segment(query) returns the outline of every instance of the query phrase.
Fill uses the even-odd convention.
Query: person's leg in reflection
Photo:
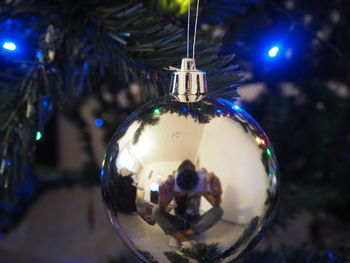
[[[189,241],[191,240],[186,236],[186,235],[182,233],[182,231],[185,227],[186,223],[184,219],[179,216],[169,214],[167,211],[158,207],[154,207],[153,210],[153,215],[155,219],[158,224],[166,234],[171,236],[180,241],[180,242]]]
[[[223,213],[223,209],[219,206],[214,206],[208,211],[191,222],[191,228],[183,233],[186,235],[197,234],[199,234],[204,232],[216,224],[222,217]]]
[[[182,243],[182,242],[191,241],[188,236],[181,232],[186,228],[186,221],[181,216],[169,214],[167,210],[170,202],[174,197],[174,176],[169,176],[167,180],[159,186],[159,194],[158,207],[153,207],[153,215],[155,219],[158,224],[166,234],[171,236],[177,240]],[[180,246],[180,244],[177,245]]]
[[[208,174],[207,181],[210,187],[210,192],[201,193],[201,195],[207,199],[207,201],[213,206],[210,210],[203,214],[190,221],[190,228],[183,232],[184,235],[189,236],[193,234],[197,234],[202,233],[207,230],[213,226],[221,219],[223,214],[223,210],[220,206],[221,202],[222,190],[220,179],[213,173],[209,173],[207,171],[206,169],[202,168],[200,171]]]

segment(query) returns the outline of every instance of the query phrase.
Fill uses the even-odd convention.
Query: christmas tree
[[[187,1],[163,0],[142,1],[66,0],[45,1],[39,0],[24,1],[6,1],[0,4],[0,55],[1,71],[0,76],[1,108],[0,151],[1,155],[0,174],[0,232],[6,237],[26,218],[27,212],[39,198],[54,189],[80,185],[89,189],[98,186],[100,166],[93,143],[94,133],[82,110],[93,100],[96,106],[93,111],[93,125],[103,131],[103,141],[107,143],[118,125],[142,103],[167,93],[170,74],[164,66],[178,66],[186,51]],[[208,83],[211,94],[235,100],[252,114],[266,131],[275,148],[281,171],[281,193],[279,207],[272,227],[265,238],[265,245],[242,258],[241,262],[350,262],[350,214],[348,209],[350,180],[346,173],[350,168],[350,124],[348,120],[350,112],[348,67],[350,60],[347,6],[346,0],[330,1],[277,0],[273,1],[243,0],[202,0],[200,11],[197,44],[197,67],[208,72]],[[57,153],[47,157],[55,144],[55,125],[58,113],[63,114],[78,126],[86,157],[85,165],[76,172],[61,170],[57,163]],[[309,240],[303,244],[286,245],[289,236],[277,237],[282,229],[290,227],[293,218],[297,222],[305,213],[309,219],[305,228],[308,232]],[[187,252],[198,262],[212,262],[217,248],[198,246]],[[139,262],[136,258],[126,255],[105,260],[111,262]],[[87,221],[93,222],[93,209],[88,207]],[[171,254],[173,262],[186,262],[180,257]],[[190,1],[194,10],[196,1]]]

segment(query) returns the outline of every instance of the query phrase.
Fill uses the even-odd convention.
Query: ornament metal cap
[[[208,93],[206,78],[206,72],[201,71],[196,69],[195,63],[195,59],[191,58],[183,58],[181,64],[181,69],[171,67],[169,68],[175,70],[172,76],[170,94],[177,98],[181,102],[197,102],[203,99]]]

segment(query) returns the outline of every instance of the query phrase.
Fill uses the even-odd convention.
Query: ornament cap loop
[[[177,98],[181,102],[197,102],[203,99],[208,93],[206,78],[206,73],[202,71],[196,69],[195,62],[194,58],[183,58],[181,64],[181,68],[176,70],[173,74],[171,82],[171,87],[170,94]]]

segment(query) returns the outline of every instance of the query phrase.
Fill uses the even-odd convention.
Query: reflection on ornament
[[[270,149],[268,147],[266,151],[268,156],[270,157],[272,154]]]
[[[121,238],[136,254],[146,262],[152,262],[151,257],[158,262],[172,262],[172,253],[178,249],[169,245],[170,235],[175,230],[166,226],[174,221],[165,219],[187,217],[197,209],[201,216],[209,218],[205,223],[206,227],[201,228],[190,220],[189,226],[201,230],[187,237],[199,243],[193,247],[218,244],[218,261],[229,262],[251,247],[261,236],[270,220],[276,204],[278,188],[277,165],[269,140],[259,125],[245,111],[226,100],[208,96],[198,102],[186,103],[179,102],[174,96],[169,95],[148,103],[134,113],[122,124],[113,137],[107,151],[101,175],[102,192],[110,220]],[[186,175],[185,184],[189,184],[192,188],[180,196],[175,191],[171,191],[172,199],[164,211],[159,212],[160,185],[166,181],[169,175],[178,176],[180,172],[178,168],[187,159],[193,164],[192,175],[195,179],[189,179],[191,175]],[[209,188],[208,193],[197,192],[198,183],[203,184],[210,173],[216,176],[221,184],[221,203],[214,207],[205,196],[213,190]],[[177,215],[182,198],[187,198],[197,204]],[[189,230],[181,224],[175,228],[178,232]],[[198,220],[198,215],[194,212],[194,221]],[[203,168],[208,172],[200,174]],[[191,182],[197,185],[192,187]]]

